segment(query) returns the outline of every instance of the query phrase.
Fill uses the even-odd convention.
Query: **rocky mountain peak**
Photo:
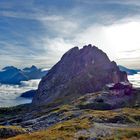
[[[83,46],[84,47],[80,50],[84,50],[85,52],[85,50],[90,51],[90,49],[94,50],[92,49],[99,49],[97,47],[91,44],[87,45]]]
[[[63,59],[67,57],[72,57],[74,54],[75,56],[77,52],[78,54],[79,48],[77,47],[75,47],[71,49],[64,54],[61,59]]]
[[[118,80],[118,82],[124,81],[128,81],[127,76],[125,72],[121,72],[115,62],[111,62],[106,54],[101,50],[96,47],[89,44],[80,49],[77,47],[75,47],[71,49],[63,55],[60,61],[55,65],[52,68],[48,73],[41,81],[38,88],[37,93],[33,99],[33,104],[39,105],[44,104],[46,104],[59,101],[63,99],[63,101],[66,100],[64,101],[70,100],[84,94],[89,93],[96,91],[102,90],[106,84],[111,83],[112,83],[117,80]]]

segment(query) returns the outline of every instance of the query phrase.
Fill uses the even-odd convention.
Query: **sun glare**
[[[123,58],[128,57],[126,54],[127,53],[129,53],[129,59],[130,58],[137,57],[139,56],[139,52],[135,50],[137,50],[140,49],[140,38],[139,40],[140,34],[140,23],[138,22],[130,22],[128,23],[115,25],[109,26],[111,27],[106,27],[104,31],[105,31],[106,38],[111,46],[113,46],[114,52],[115,52],[117,57],[119,58]],[[130,54],[129,52],[130,52],[132,53]]]

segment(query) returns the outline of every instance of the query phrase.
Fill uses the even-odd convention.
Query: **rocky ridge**
[[[55,65],[52,68],[48,73],[41,81],[38,88],[37,93],[33,99],[33,105],[39,105],[52,103],[58,103],[62,102],[62,97],[65,101],[66,102],[82,95],[96,91],[102,90],[106,84],[111,83],[124,81],[128,81],[126,72],[123,72],[119,70],[119,68],[114,61],[111,62],[106,54],[101,50],[96,47],[89,44],[80,49],[77,47],[75,47],[71,49],[63,55],[60,61]]]

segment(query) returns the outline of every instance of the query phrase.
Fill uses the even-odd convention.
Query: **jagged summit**
[[[33,104],[39,105],[44,104],[46,104],[59,101],[63,99],[63,101],[71,100],[84,94],[89,93],[100,90],[102,90],[105,85],[110,83],[124,81],[128,81],[127,76],[125,72],[121,72],[115,62],[111,62],[106,54],[101,50],[96,47],[89,44],[80,49],[77,47],[75,47],[71,49],[63,55],[60,61],[55,65],[52,68],[48,73],[41,81],[39,85],[37,93],[33,100]]]
[[[82,53],[85,52],[83,53],[88,53],[92,51],[99,51],[103,52],[103,51],[99,49],[95,46],[93,46],[91,44],[83,46],[83,48],[79,49],[79,47],[75,46],[77,47],[72,48],[68,51],[62,56],[62,60],[65,56],[68,56]]]

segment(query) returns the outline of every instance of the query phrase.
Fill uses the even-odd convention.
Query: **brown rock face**
[[[95,91],[102,90],[105,85],[113,82],[128,81],[126,72],[121,72],[115,62],[111,62],[106,54],[101,50],[94,46],[90,45],[87,46],[85,46],[81,49],[80,50],[77,46],[71,49],[63,55],[60,61],[55,65],[52,68],[48,73],[41,81],[38,88],[37,93],[33,99],[33,104],[36,105],[40,105],[47,104],[59,101],[68,101],[87,93],[90,93]]]

